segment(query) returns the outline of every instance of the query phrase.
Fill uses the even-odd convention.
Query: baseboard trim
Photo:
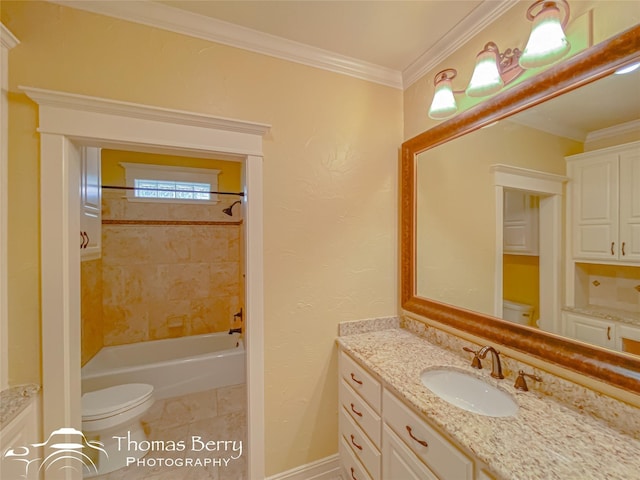
[[[269,477],[265,480],[343,480],[341,465],[338,453],[324,458]]]

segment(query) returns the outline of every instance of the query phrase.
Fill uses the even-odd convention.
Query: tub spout
[[[242,332],[242,328],[233,328],[228,331],[229,335],[234,334],[232,333],[237,333],[241,334]]]

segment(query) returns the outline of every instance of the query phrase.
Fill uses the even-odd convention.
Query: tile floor
[[[111,473],[91,478],[100,480],[246,480],[247,461],[247,424],[246,391],[245,385],[236,385],[157,401],[142,418],[149,440],[162,440],[166,446],[170,441],[183,442],[185,448],[181,451],[155,451],[147,453],[144,459],[150,465],[140,466],[131,465]],[[208,442],[235,441],[236,451],[233,450],[233,444],[227,443],[228,450],[222,449],[223,443],[210,444],[211,451],[207,452],[202,446]],[[202,466],[185,466],[189,458],[193,463],[200,462]],[[213,451],[214,445],[220,445],[220,450]],[[170,466],[160,465],[167,460]],[[241,440],[242,454],[238,454]],[[174,465],[182,462],[181,466]]]

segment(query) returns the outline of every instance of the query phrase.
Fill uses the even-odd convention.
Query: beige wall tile
[[[103,346],[102,294],[102,277],[101,273],[102,267],[102,260],[97,260],[81,262],[81,365],[85,365]]]
[[[148,340],[148,325],[149,317],[147,309],[145,305],[121,305],[115,306],[103,305],[104,335],[104,345],[115,345],[139,342]]]
[[[148,316],[149,320],[148,325],[149,329],[148,340],[155,340],[167,338],[175,338],[185,336],[189,334],[190,323],[188,314],[190,302],[189,300],[164,300],[166,301],[151,302],[144,305],[148,311]]]

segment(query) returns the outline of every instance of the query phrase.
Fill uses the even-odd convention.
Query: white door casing
[[[270,129],[269,125],[216,117],[202,114],[25,87],[20,87],[39,107],[39,130],[41,137],[41,258],[43,398],[43,430],[45,437],[60,427],[81,428],[80,331],[80,253],[77,240],[79,228],[80,145],[241,161],[245,161],[245,210],[246,328],[248,406],[249,478],[264,478],[264,370],[263,285],[262,138]],[[79,473],[67,468],[65,479],[80,479]]]
[[[504,188],[522,190],[540,196],[539,216],[540,292],[540,300],[539,325],[542,330],[559,334],[561,322],[559,317],[563,290],[561,279],[562,270],[563,192],[563,184],[567,181],[567,177],[533,170],[505,165],[492,165],[491,169],[495,186],[496,202],[496,250],[494,315],[501,318],[503,299],[503,258],[502,254],[503,240]]]

